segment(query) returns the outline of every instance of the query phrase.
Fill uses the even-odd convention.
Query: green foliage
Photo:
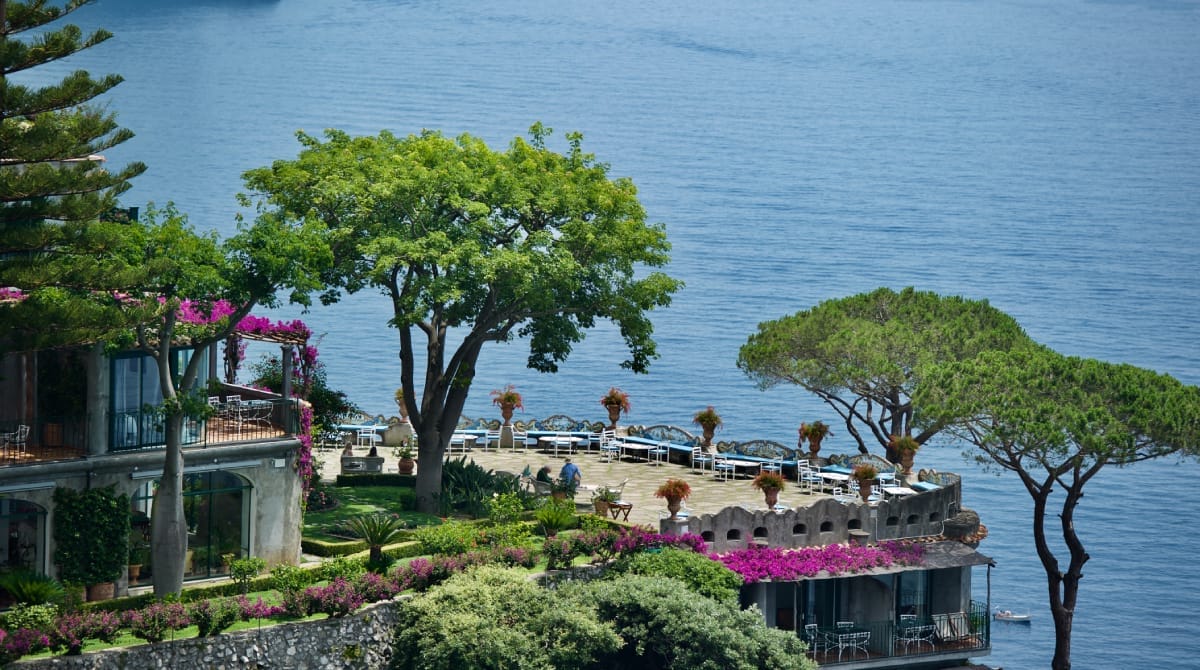
[[[273,588],[283,594],[288,594],[300,591],[314,582],[318,576],[311,572],[295,566],[282,564],[274,567],[271,571],[271,584]]]
[[[466,667],[482,670],[509,668],[548,670],[555,668],[593,668],[592,659],[612,654],[622,644],[611,627],[596,620],[595,610],[557,602],[556,594],[537,586],[521,573],[493,567],[481,567],[453,577],[422,596],[406,601],[399,610],[393,666],[396,670],[455,670]]]
[[[6,591],[16,603],[32,605],[41,604],[57,604],[63,601],[65,594],[64,587],[55,578],[25,569],[20,569],[9,572],[0,573],[0,590]]]
[[[530,131],[530,139],[515,138],[506,151],[492,151],[482,140],[465,134],[453,140],[431,130],[401,138],[385,131],[374,137],[353,137],[341,131],[327,130],[324,139],[300,133],[300,156],[245,173],[246,187],[263,198],[262,209],[282,221],[302,222],[319,216],[340,243],[331,278],[349,293],[372,287],[393,296],[390,323],[402,332],[400,358],[425,361],[424,371],[407,365],[401,387],[413,390],[414,373],[423,381],[423,399],[405,399],[422,410],[410,417],[419,435],[445,422],[444,413],[463,407],[484,344],[520,336],[529,344],[528,366],[552,373],[598,320],[614,321],[630,353],[623,366],[642,373],[657,355],[647,311],[666,305],[682,283],[652,269],[667,265],[669,246],[663,225],[648,225],[631,181],[609,178],[607,166],[581,150],[582,136],[568,134],[569,151],[560,155],[544,146],[551,131],[537,123]],[[438,513],[442,483],[435,465],[418,470],[419,509]],[[442,444],[421,446],[425,458],[441,459],[450,435],[442,433]],[[450,332],[466,333],[456,349],[446,338]],[[436,348],[442,356],[420,355]]]
[[[559,588],[569,601],[589,610],[594,607],[601,621],[612,624],[625,643],[616,653],[599,658],[595,668],[657,668],[685,670],[815,670],[816,665],[804,655],[804,646],[793,632],[766,628],[756,610],[741,611],[735,603],[717,601],[698,595],[678,581],[657,576],[628,575],[617,579],[568,584]]]
[[[493,470],[488,470],[463,456],[457,459],[449,459],[442,466],[442,482],[443,500],[448,510],[458,510],[476,517],[487,516],[490,512],[490,502],[494,494],[513,493],[517,487],[516,481],[509,477],[497,476]]]
[[[191,623],[197,626],[199,638],[218,634],[232,625],[238,620],[241,610],[237,602],[227,598],[218,598],[193,602],[186,610]]]
[[[370,552],[370,563],[379,564],[383,561],[382,546],[398,539],[401,535],[400,531],[405,527],[404,521],[395,516],[377,513],[352,517],[345,522],[346,527],[349,532],[362,538],[368,545]]]
[[[412,489],[415,483],[415,475],[402,475],[394,473],[364,473],[360,474],[339,474],[335,480],[335,486],[340,487],[396,487],[395,496],[404,509],[415,509],[415,495]]]
[[[690,550],[668,547],[656,552],[642,552],[621,560],[613,567],[619,573],[627,572],[633,574],[666,577],[675,579],[685,584],[694,592],[719,602],[736,605],[739,591],[743,583],[742,577],[719,562]]]
[[[230,575],[234,582],[238,584],[243,594],[248,593],[249,586],[252,580],[258,576],[266,567],[266,563],[264,559],[257,557],[247,557],[232,561],[230,565]]]
[[[320,580],[331,581],[339,577],[352,581],[367,572],[367,564],[360,558],[342,556],[323,562],[319,570]]]
[[[595,533],[612,529],[612,524],[604,517],[594,514],[586,514],[579,517],[579,526],[581,531],[585,534]]]
[[[569,500],[559,501],[550,498],[542,507],[535,511],[535,518],[546,536],[553,536],[558,532],[572,527],[575,523],[575,504]]]
[[[812,308],[777,320],[762,323],[739,352],[738,366],[763,389],[782,383],[796,384],[819,396],[845,420],[856,426],[860,451],[867,453],[867,439],[887,450],[891,435],[910,434],[912,394],[932,366],[948,361],[969,360],[984,351],[1011,350],[1033,344],[1014,319],[985,302],[915,290],[910,287],[898,292],[885,288],[845,298],[825,301]],[[938,429],[932,423],[915,439],[924,444]]]
[[[439,526],[427,526],[417,529],[415,535],[427,554],[454,555],[472,551],[484,545],[484,534],[481,528],[474,524],[458,521],[450,521]]]
[[[499,525],[515,523],[520,520],[524,507],[520,497],[517,493],[505,493],[496,496],[489,501],[489,520],[494,524]]]
[[[116,494],[114,486],[77,491],[67,488],[57,488],[54,492],[55,511],[53,532],[56,545],[53,558],[59,568],[61,578],[65,581],[87,584],[96,584],[117,580],[126,568],[128,555],[127,540],[130,534],[129,497],[123,494]]]
[[[49,633],[53,631],[55,619],[59,613],[56,606],[52,604],[30,604],[20,603],[13,606],[4,616],[4,627],[10,631],[24,628]]]

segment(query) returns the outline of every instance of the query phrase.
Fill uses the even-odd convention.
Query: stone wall
[[[852,533],[865,533],[869,542],[881,540],[941,535],[945,521],[958,514],[961,508],[961,483],[957,480],[939,489],[903,497],[893,497],[876,505],[853,503],[843,504],[831,498],[820,499],[809,506],[777,511],[737,506],[727,507],[714,514],[703,514],[676,521],[666,519],[660,520],[660,532],[676,534],[687,532],[700,534],[716,553],[745,548],[753,543],[790,548],[849,542]]]
[[[64,669],[71,670],[118,670],[160,668],[219,670],[229,669],[316,670],[373,670],[386,668],[391,661],[393,635],[399,602],[391,601],[369,606],[347,617],[276,625],[261,629],[226,633],[206,639],[196,638],[90,653],[79,656],[63,656],[19,662],[10,667],[22,670]]]

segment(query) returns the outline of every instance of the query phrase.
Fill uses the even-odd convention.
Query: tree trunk
[[[163,473],[156,493],[153,498],[151,514],[153,582],[155,596],[161,598],[169,594],[179,594],[182,588],[187,535],[182,496],[183,482],[182,428],[183,418],[177,414],[166,418],[166,450]]]

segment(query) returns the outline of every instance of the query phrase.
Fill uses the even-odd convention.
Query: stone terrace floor
[[[653,464],[629,459],[607,463],[602,460],[597,450],[576,452],[571,458],[581,468],[583,486],[617,486],[628,477],[621,499],[634,504],[628,521],[658,529],[659,519],[667,514],[665,500],[654,497],[654,490],[668,478],[683,478],[691,485],[692,493],[684,506],[694,514],[712,513],[733,505],[743,505],[753,509],[765,508],[763,494],[751,486],[749,475],[723,481],[714,477],[711,471],[695,472],[689,466],[676,463]],[[489,448],[486,452],[477,447],[466,455],[486,469],[520,474],[527,465],[534,474],[542,465],[548,464],[556,478],[567,456],[562,452],[557,456],[530,448],[525,451]],[[790,507],[804,507],[821,498],[830,496],[823,493],[810,494],[801,492],[793,480],[780,494],[779,502]],[[319,452],[323,480],[332,481],[340,471],[340,449],[324,449]],[[385,458],[384,472],[396,472],[396,460],[392,457],[390,448],[382,447],[377,452]],[[581,490],[575,500],[579,511],[591,510],[590,493]],[[366,455],[367,448],[355,448],[355,455]],[[452,457],[457,458],[461,455],[457,450]]]

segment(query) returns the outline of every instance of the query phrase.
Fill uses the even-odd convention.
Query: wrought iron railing
[[[809,654],[822,666],[846,665],[880,658],[933,656],[960,653],[967,656],[990,648],[990,618],[985,604],[973,601],[967,612],[934,614],[903,621],[853,622],[846,628],[820,628],[815,632],[802,630],[797,632],[810,644]]]

